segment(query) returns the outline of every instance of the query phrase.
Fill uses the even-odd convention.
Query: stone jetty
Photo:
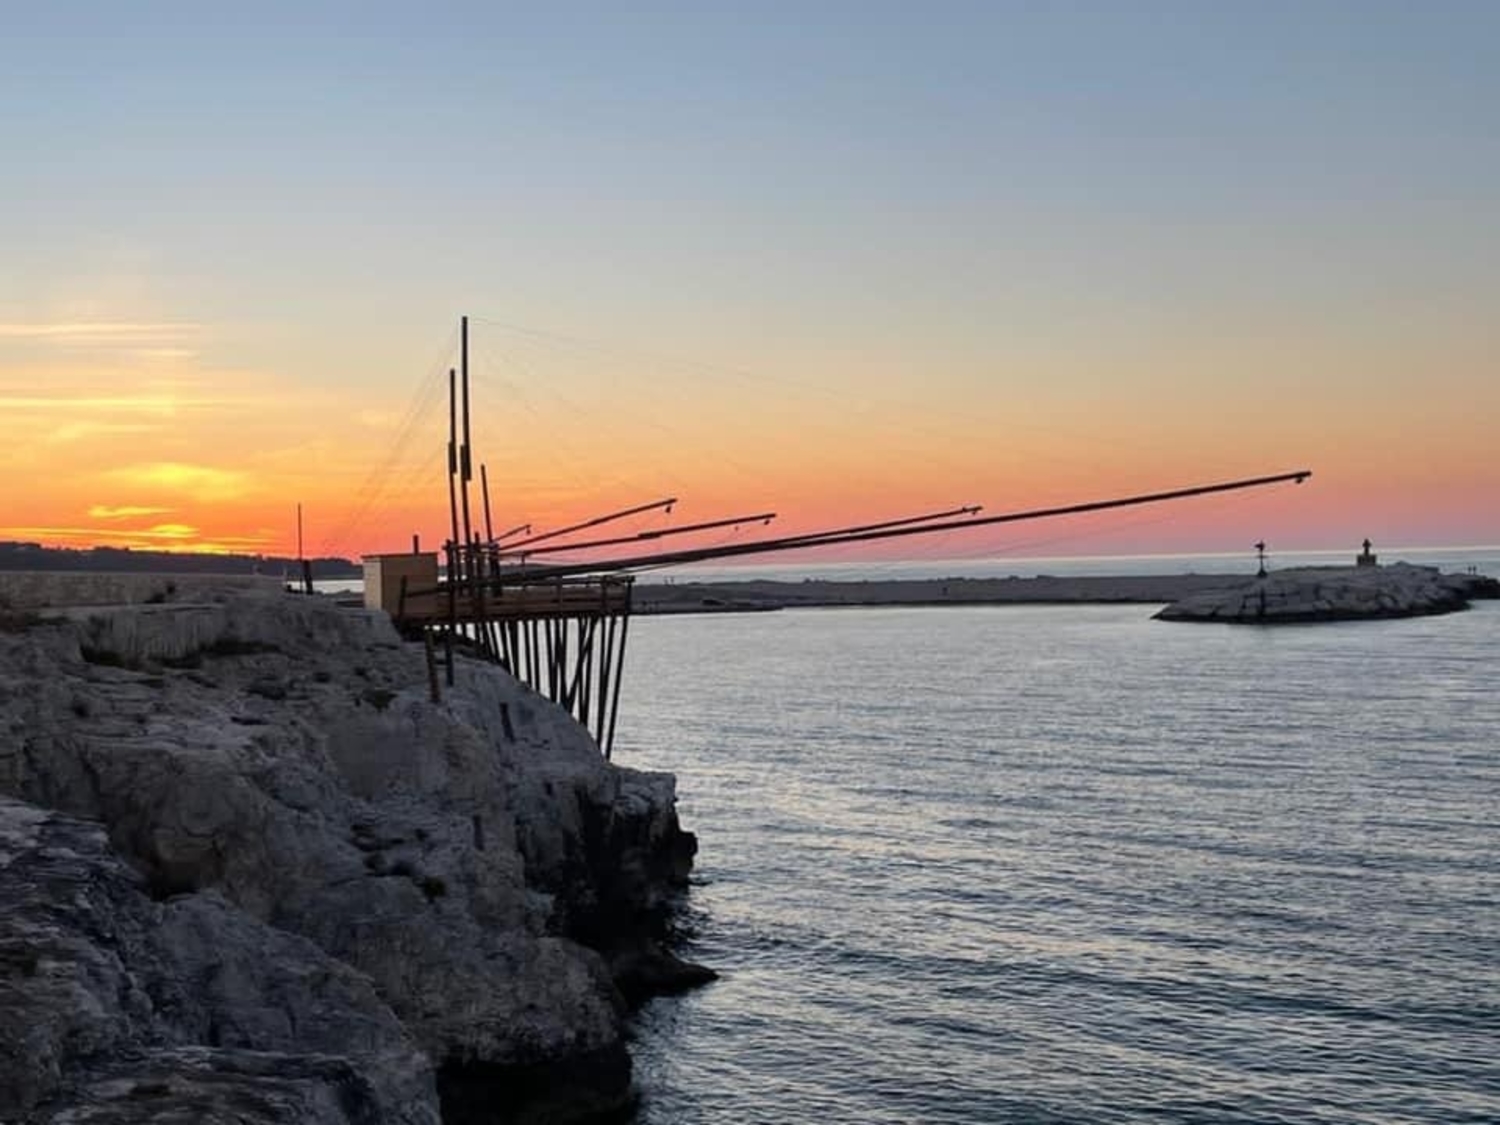
[[[1467,607],[1471,599],[1500,596],[1500,582],[1477,574],[1442,574],[1434,568],[1400,563],[1380,567],[1366,551],[1367,562],[1351,567],[1317,567],[1273,571],[1263,578],[1243,573],[981,578],[837,580],[830,579],[640,583],[634,593],[637,612],[660,614],[744,612],[807,608],[1126,604],[1169,605],[1157,616],[1165,620],[1257,622],[1337,620],[1443,613]]]
[[[1088,576],[1049,576],[978,578],[839,580],[747,580],[707,582],[639,583],[633,592],[636,612],[665,614],[762,611],[779,609],[896,606],[977,606],[981,605],[1167,603],[1191,594],[1235,587],[1247,580],[1244,574],[1184,574],[1178,575]]]
[[[1230,588],[1194,594],[1178,600],[1154,615],[1167,621],[1271,624],[1397,618],[1447,613],[1468,608],[1472,599],[1500,597],[1500,581],[1482,575],[1441,573],[1437,568],[1398,563],[1385,566],[1317,567],[1272,571],[1264,576],[1242,581]]]
[[[491,664],[460,658],[455,685],[433,702],[422,646],[403,642],[384,615],[262,589],[213,592],[197,585],[134,604],[61,614],[0,605],[0,1120],[26,1123],[183,1121],[428,1123],[575,1120],[628,1107],[632,1094],[624,1023],[631,1001],[709,978],[663,946],[671,909],[690,868],[695,840],[678,826],[673,776],[609,766],[582,727]]]

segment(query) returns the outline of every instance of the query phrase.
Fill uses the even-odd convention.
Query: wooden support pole
[[[440,704],[441,698],[435,656],[430,627],[423,627],[423,636],[426,664],[428,672],[430,699],[433,704]]]
[[[579,621],[579,645],[574,665],[573,678],[569,689],[566,706],[578,718],[579,712],[580,688],[584,685],[586,678],[585,674],[592,657],[594,639],[598,618],[592,615]],[[586,714],[586,703],[584,709]]]
[[[581,684],[575,716],[586,729],[590,726],[592,687],[594,679],[594,640],[598,627],[598,622],[594,622],[591,627],[587,656],[581,653],[579,669]]]
[[[483,583],[471,560],[470,572],[467,586],[468,592],[469,612],[472,616],[474,627],[474,639],[481,653],[487,656],[493,655],[489,634]],[[469,543],[471,552],[477,547],[477,543]]]
[[[600,665],[595,704],[594,729],[596,744],[603,750],[607,710],[613,667],[616,616],[611,615],[606,618],[605,637],[600,653]]]
[[[549,697],[555,702],[560,701],[562,690],[562,674],[563,644],[567,623],[565,618],[551,618],[548,623],[550,656],[548,673],[549,689]]]
[[[581,651],[583,646],[585,621],[582,617],[576,620],[576,647],[571,638],[567,643],[566,648],[568,659],[564,659],[562,672],[563,682],[560,704],[572,714],[574,708],[576,677],[575,671],[576,663],[576,653]]]
[[[555,618],[549,618],[546,623],[546,627],[548,650],[548,665],[547,672],[548,698],[555,702],[560,698],[560,688],[558,672],[558,634],[560,622]]]
[[[445,673],[446,683],[450,688],[454,686],[455,680],[453,641],[453,630],[451,626],[445,633]]]
[[[604,756],[607,761],[611,759],[619,705],[627,638],[631,616],[633,586],[627,585],[625,591],[625,602],[619,639],[619,650],[616,660],[615,676],[606,737],[602,747]]]

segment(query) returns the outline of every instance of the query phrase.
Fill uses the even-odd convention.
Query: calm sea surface
[[[1495,1123],[1500,1113],[1500,603],[1441,618],[1270,629],[1157,624],[1146,606],[827,610],[638,620],[633,624],[616,762],[677,773],[684,823],[701,835],[688,954],[719,969],[724,979],[686,997],[653,1001],[638,1019],[637,1066],[644,1123],[843,1122],[1208,1122]]]

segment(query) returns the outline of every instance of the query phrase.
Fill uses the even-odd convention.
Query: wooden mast
[[[460,479],[462,490],[463,532],[463,558],[460,562],[460,571],[473,575],[473,569],[467,557],[472,547],[472,531],[469,492],[469,485],[473,477],[472,468],[470,419],[468,319],[467,314],[461,318],[460,361],[462,396],[462,442],[459,455]]]

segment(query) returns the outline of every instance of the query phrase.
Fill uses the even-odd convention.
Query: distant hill
[[[277,556],[209,555],[103,547],[80,549],[43,547],[37,543],[0,542],[0,571],[68,571],[177,573],[182,574],[260,574],[301,578],[301,564],[295,559]],[[311,560],[314,579],[362,578],[362,565],[343,557],[326,557]]]

